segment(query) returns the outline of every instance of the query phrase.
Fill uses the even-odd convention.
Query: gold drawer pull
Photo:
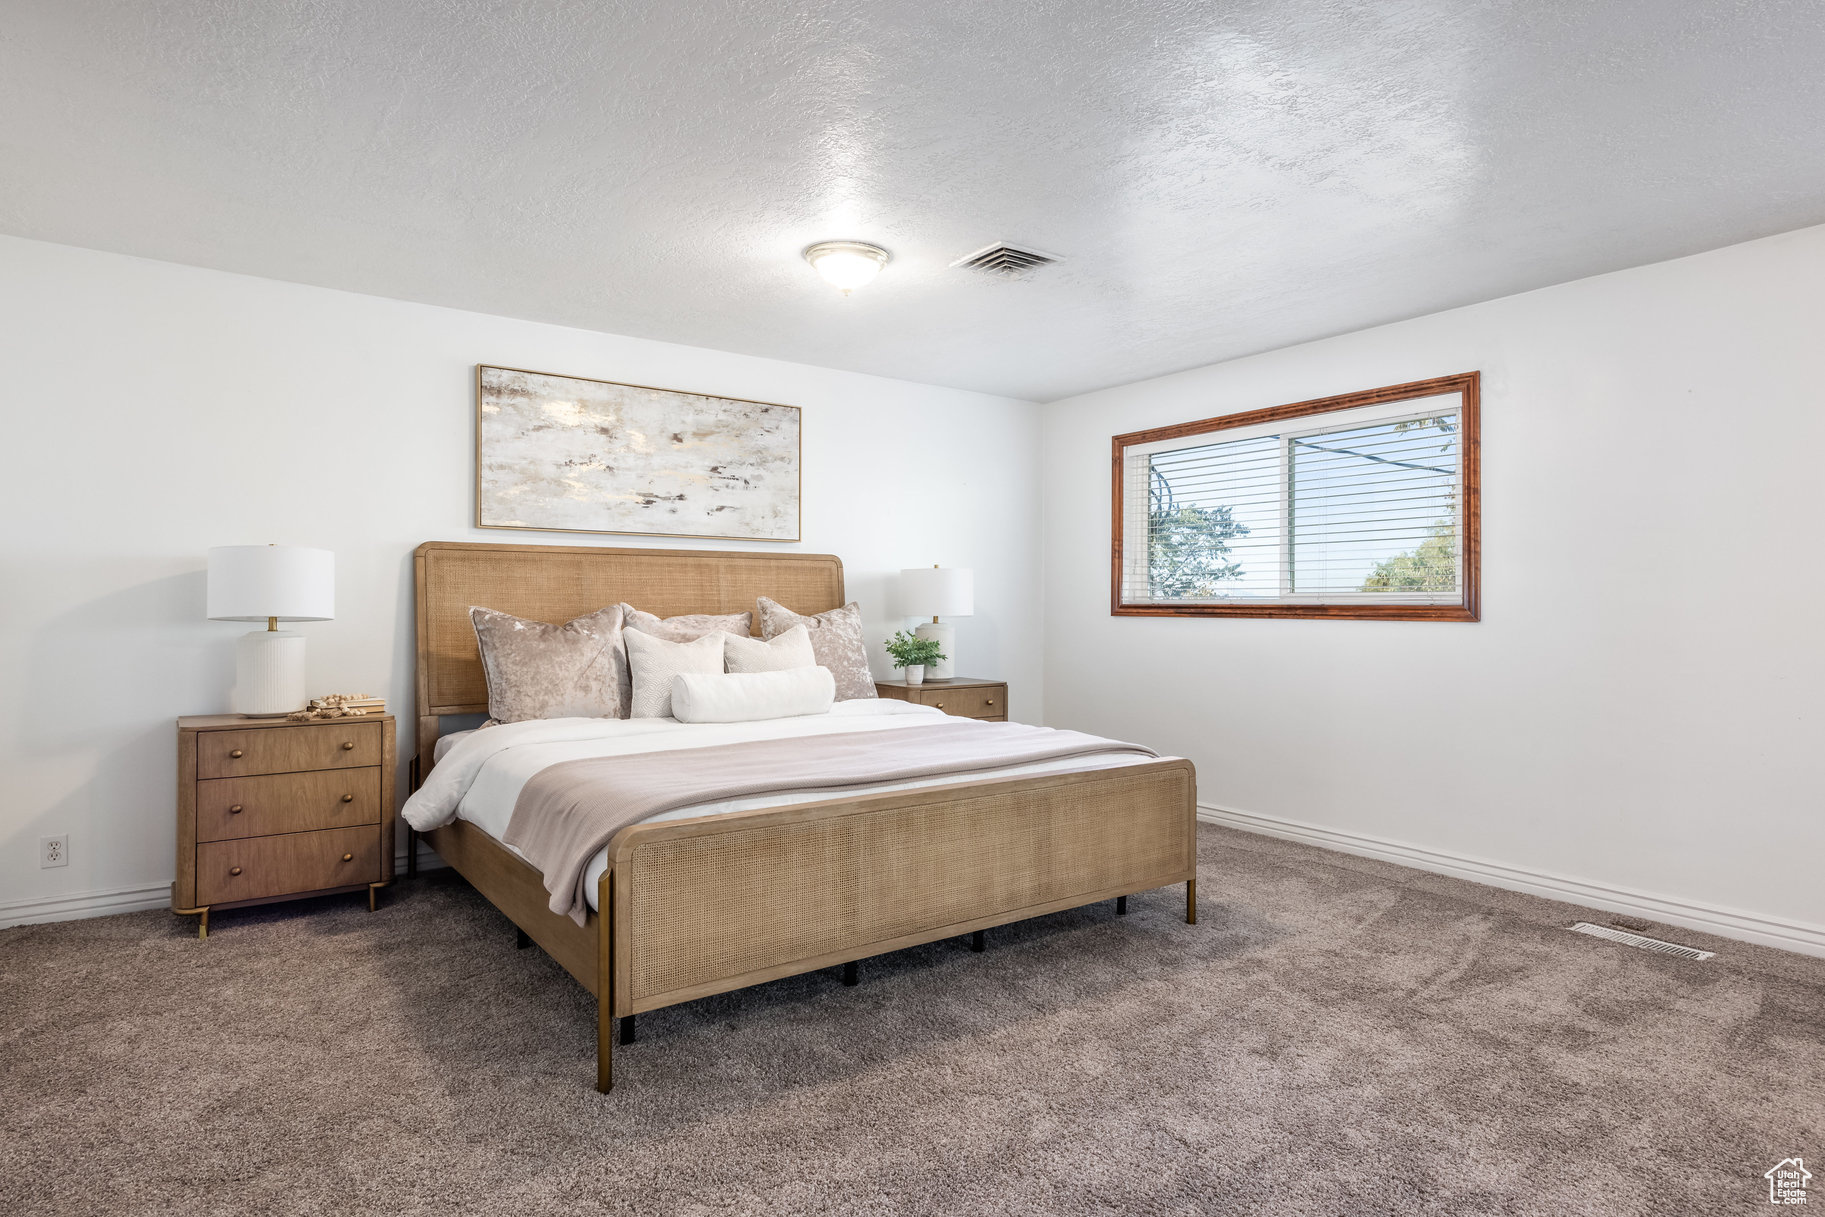
[[[939,702],[934,703],[935,708],[943,709],[945,703]]]
[[[232,759],[239,759],[244,755],[243,750],[239,749],[234,749],[229,754]]]
[[[353,856],[352,853],[345,853],[342,857],[342,861],[346,862],[351,861]]]
[[[355,749],[355,744],[350,741],[346,741],[341,744],[341,749],[347,751]]]
[[[346,793],[341,796],[341,803],[352,803],[354,799],[353,793]]]
[[[243,805],[239,804],[229,806],[228,810],[230,814],[240,814],[243,810]]]
[[[242,873],[242,868],[239,866],[235,866],[230,869],[230,875],[237,876]]]
[[[991,707],[995,704],[993,698],[986,698],[986,705]]]

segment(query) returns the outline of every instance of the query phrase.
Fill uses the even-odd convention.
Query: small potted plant
[[[892,659],[895,668],[904,670],[906,684],[911,685],[922,685],[926,666],[934,665],[947,658],[937,640],[919,637],[902,630],[886,641],[885,648]]]

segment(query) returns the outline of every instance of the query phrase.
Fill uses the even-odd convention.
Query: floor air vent
[[[1033,250],[1022,249],[1003,243],[996,243],[957,260],[952,266],[1006,276],[1015,276],[1035,268],[1060,261],[1060,257]]]
[[[1665,941],[1626,931],[1579,921],[1570,928],[1574,931],[1640,949],[1687,959],[1700,961],[1712,958],[1715,953]]]

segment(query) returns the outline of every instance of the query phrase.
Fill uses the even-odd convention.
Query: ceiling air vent
[[[1058,256],[1012,246],[1005,243],[995,243],[958,260],[952,266],[1006,276],[1017,276],[1035,268],[1061,261]]]

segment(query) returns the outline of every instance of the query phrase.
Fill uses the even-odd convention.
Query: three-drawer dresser
[[[302,722],[227,715],[185,717],[178,720],[177,863],[172,893],[173,912],[198,916],[199,937],[207,936],[210,911],[366,888],[372,910],[376,891],[393,878],[395,723],[391,714],[370,715]]]

